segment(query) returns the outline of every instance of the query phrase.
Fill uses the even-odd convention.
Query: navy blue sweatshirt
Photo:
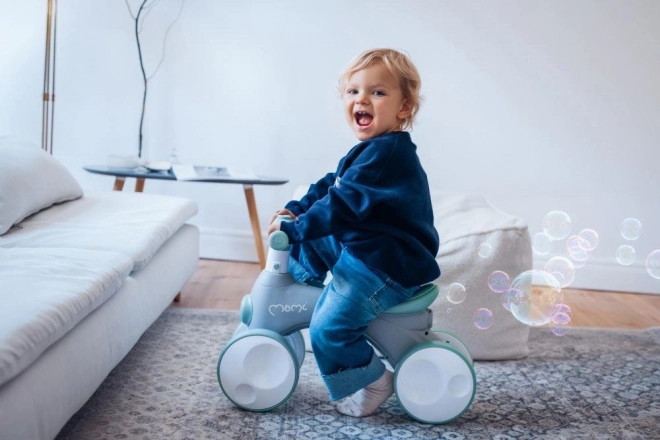
[[[336,171],[328,174],[310,187],[307,194],[299,201],[291,201],[285,206],[299,218],[294,222],[282,222],[281,227],[293,244],[332,235],[339,241],[357,258],[374,271],[382,276],[388,276],[406,288],[435,280],[441,273],[435,259],[439,245],[439,236],[433,224],[433,215],[427,177],[421,165],[409,133],[398,131],[384,134],[375,138],[363,141],[353,147],[339,163]]]

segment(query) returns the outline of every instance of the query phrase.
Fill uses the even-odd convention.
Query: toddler
[[[406,55],[391,49],[368,50],[355,58],[340,77],[339,84],[346,120],[359,142],[339,162],[335,171],[326,175],[310,187],[306,195],[299,201],[291,201],[271,218],[268,234],[280,229],[287,234],[292,245],[289,270],[297,281],[324,288],[310,322],[312,350],[332,401],[346,398],[336,406],[338,411],[349,416],[362,417],[373,414],[393,393],[392,374],[374,352],[364,335],[365,329],[378,314],[410,297],[420,286],[437,278],[440,271],[435,259],[440,242],[435,228],[427,178],[416,153],[416,147],[406,129],[411,128],[420,105],[420,78],[417,70]],[[278,223],[277,214],[291,216],[294,221]],[[332,281],[323,286],[327,271],[332,272]]]

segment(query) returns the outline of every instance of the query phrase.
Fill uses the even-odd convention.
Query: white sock
[[[374,382],[350,396],[337,405],[337,409],[340,413],[354,417],[363,417],[368,416],[376,412],[381,405],[393,394],[393,373],[386,369],[383,375]]]

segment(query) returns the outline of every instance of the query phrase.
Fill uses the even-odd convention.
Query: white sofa
[[[199,231],[185,222],[198,212],[196,204],[186,199],[138,193],[115,192],[97,195],[85,195],[77,181],[56,159],[39,149],[4,143],[0,151],[0,439],[53,439],[67,421],[89,398],[110,372],[131,349],[143,333],[168,306],[196,269],[199,256]]]

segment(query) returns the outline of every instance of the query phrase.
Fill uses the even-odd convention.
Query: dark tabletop
[[[82,168],[91,173],[121,177],[125,177],[166,180],[177,180],[171,170],[167,171],[152,171],[144,167],[130,168],[117,168],[104,165],[89,165]],[[225,178],[221,177],[215,177],[211,179],[198,178],[194,180],[183,180],[180,182],[200,182],[223,183],[250,184],[257,185],[279,185],[287,183],[287,179],[263,176],[256,176],[256,178],[234,178],[229,176]]]

